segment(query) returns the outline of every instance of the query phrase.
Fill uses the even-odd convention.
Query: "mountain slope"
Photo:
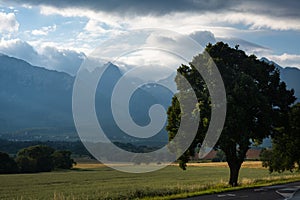
[[[300,102],[300,71],[298,68],[292,67],[286,67],[284,68],[279,65],[276,63],[267,59],[267,58],[264,57],[260,59],[260,60],[273,65],[277,68],[279,69],[280,73],[281,80],[284,81],[289,89],[294,89],[295,93],[295,95],[297,98],[296,102]]]
[[[52,140],[52,135],[59,139],[62,134],[65,137],[76,137],[75,127],[72,116],[72,93],[74,77],[64,73],[33,66],[24,61],[3,55],[0,55],[0,133],[7,135],[14,135],[13,139],[35,139],[29,135],[35,134],[37,139]],[[99,81],[96,96],[96,109],[99,123],[111,139],[116,141],[123,140],[125,137],[127,141],[137,141],[133,138],[121,131],[116,124],[112,115],[110,105],[112,92],[117,81],[122,77],[122,73],[117,66],[110,64]],[[138,124],[143,126],[149,123],[148,111],[152,104],[161,104],[167,109],[171,101],[172,93],[160,86],[150,86],[140,88],[136,90],[131,99],[129,107],[133,120]],[[158,135],[149,139],[153,140],[167,142],[167,133],[163,129]],[[48,134],[47,138],[42,134]],[[68,132],[67,136],[64,132]],[[38,134],[42,135],[41,138]]]
[[[300,102],[300,70],[297,68],[288,67],[284,68],[281,68],[280,71],[280,75],[282,80],[286,83],[288,88],[290,89],[294,89],[295,93],[296,98],[297,96],[297,102]]]
[[[0,132],[6,132],[13,131],[25,128],[42,127],[68,127],[73,126],[71,111],[71,103],[70,105],[72,91],[73,77],[69,76],[68,74],[49,70],[42,68],[32,66],[25,61],[2,55],[1,54],[0,59],[0,123],[1,121]]]

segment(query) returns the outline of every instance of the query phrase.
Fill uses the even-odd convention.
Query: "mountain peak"
[[[265,57],[263,57],[259,60],[262,61],[271,65],[273,65],[277,68],[281,70],[282,68],[283,70],[283,67],[273,61],[272,61]]]

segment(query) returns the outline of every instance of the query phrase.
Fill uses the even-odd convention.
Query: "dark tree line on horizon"
[[[75,163],[71,156],[71,152],[66,150],[56,150],[48,146],[42,145],[38,145],[34,146],[31,146],[20,150],[17,154],[15,159],[11,157],[6,153],[0,151],[0,174],[21,173],[49,172],[55,169],[71,169]]]

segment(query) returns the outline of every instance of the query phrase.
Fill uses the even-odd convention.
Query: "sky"
[[[287,66],[300,68],[300,0],[267,0],[263,1],[253,0],[242,1],[238,0],[163,0],[142,1],[136,0],[119,1],[113,0],[109,1],[103,0],[64,0],[46,0],[42,1],[32,0],[0,0],[0,53],[26,60],[31,64],[69,73],[75,75],[83,59],[102,43],[110,39],[127,33],[133,29],[154,28],[171,30],[190,37],[205,46],[208,42],[214,43],[218,41],[228,42],[233,47],[237,44],[249,54],[255,54],[258,58],[265,57],[277,63],[283,67]]]

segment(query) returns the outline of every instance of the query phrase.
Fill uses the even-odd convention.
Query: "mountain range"
[[[72,93],[75,77],[63,72],[59,72],[31,65],[25,61],[4,55],[0,55],[0,138],[15,140],[75,140],[79,139],[76,133],[72,113]],[[117,141],[140,142],[140,143],[152,141],[150,142],[167,143],[167,134],[165,130],[161,130],[158,134],[152,137],[148,141],[135,138],[126,134],[117,126],[112,114],[110,105],[112,93],[115,85],[122,76],[121,70],[116,66],[110,63],[104,72],[98,84],[95,102],[98,120],[103,130],[111,140]],[[133,94],[130,100],[129,105],[130,114],[136,123],[143,126],[149,123],[148,111],[151,106],[155,104],[161,104],[166,110],[170,104],[173,95],[171,91],[164,87],[153,83],[138,88]]]
[[[75,78],[67,73],[50,70],[40,67],[33,66],[23,60],[18,59],[4,55],[0,55],[0,138],[15,140],[78,140],[73,120],[72,111],[72,91]],[[110,103],[113,90],[116,83],[121,78],[123,74],[119,67],[110,63],[99,82],[97,89],[95,102],[98,120],[103,130],[111,140],[117,141],[121,141],[145,143],[150,141],[162,144],[168,142],[166,130],[161,130],[157,135],[147,139],[138,139],[128,135],[118,128],[112,114]],[[161,104],[166,110],[171,102],[172,92],[159,84],[174,80],[175,73],[171,76],[152,84],[145,85],[137,89],[131,98],[129,105],[130,114],[136,123],[143,126],[148,124],[150,120],[148,113],[150,106],[156,104]],[[295,96],[300,100],[300,69],[289,67],[284,68],[262,57],[263,61],[273,64],[280,70],[282,81],[286,82],[288,88],[295,90]]]

